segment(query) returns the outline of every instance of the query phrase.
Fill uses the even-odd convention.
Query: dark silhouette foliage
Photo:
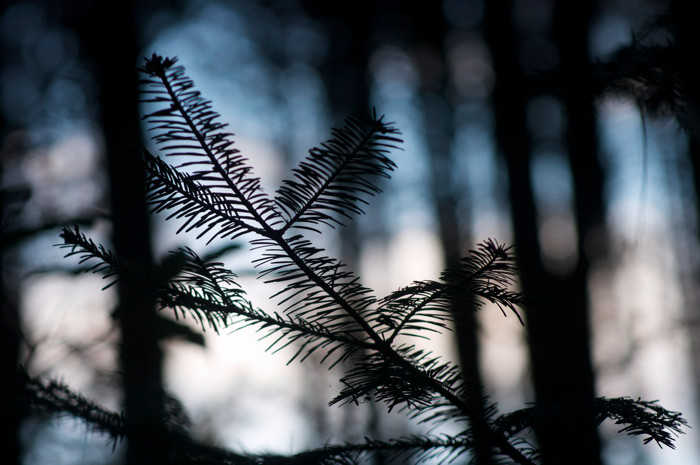
[[[323,226],[336,226],[362,212],[359,205],[380,192],[375,180],[388,177],[395,166],[387,155],[401,144],[399,130],[379,116],[352,117],[294,170],[294,179],[285,181],[274,197],[265,194],[247,161],[233,145],[233,137],[175,60],[153,54],[142,69],[144,99],[158,107],[145,117],[163,154],[180,157],[181,163],[175,166],[144,150],[150,206],[181,221],[180,231],[193,232],[207,240],[243,238],[261,254],[255,263],[264,282],[282,285],[276,296],[281,311],[269,313],[256,307],[237,283],[237,276],[218,262],[205,261],[189,248],[173,251],[171,259],[179,273],[173,276],[124,261],[83,234],[77,227],[63,229],[61,246],[87,266],[87,271],[103,273],[109,286],[121,278],[139,279],[147,298],[155,297],[162,310],[171,310],[176,318],[191,316],[204,328],[248,328],[262,333],[270,351],[291,350],[290,362],[320,351],[328,368],[344,360],[350,368],[341,379],[343,387],[330,404],[350,404],[370,401],[384,403],[389,410],[399,408],[410,418],[432,425],[450,421],[465,426],[457,435],[423,434],[383,441],[367,438],[361,443],[330,445],[288,457],[238,454],[197,443],[187,435],[188,421],[179,402],[164,394],[165,426],[156,433],[168,447],[164,463],[231,464],[352,464],[381,452],[383,458],[421,461],[438,458],[444,461],[467,456],[475,447],[474,429],[499,463],[539,464],[538,448],[527,441],[527,431],[546,421],[588,425],[592,416],[596,425],[609,418],[620,426],[620,432],[643,436],[643,441],[674,448],[673,440],[686,423],[679,413],[667,411],[656,403],[624,398],[599,398],[589,405],[532,406],[502,415],[494,404],[477,410],[465,398],[467,383],[459,367],[416,345],[423,339],[445,330],[454,322],[453,301],[472,298],[480,309],[487,302],[520,320],[527,300],[511,288],[518,276],[512,249],[490,239],[482,243],[455,267],[444,272],[439,280],[415,282],[380,299],[349,270],[300,233],[318,234]],[[35,411],[81,418],[94,430],[104,432],[116,443],[132,434],[129,417],[103,409],[58,382],[32,379],[22,372],[17,375],[24,399]]]

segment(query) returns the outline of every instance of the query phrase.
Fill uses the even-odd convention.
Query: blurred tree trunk
[[[18,401],[21,387],[15,380],[20,354],[21,332],[18,296],[13,286],[8,285],[8,271],[11,267],[8,263],[7,250],[3,245],[0,250],[0,378],[4,381],[0,382],[0,425],[2,429],[0,436],[0,449],[4,464],[20,464],[22,455],[22,448],[20,438],[20,427],[27,412]],[[5,238],[4,227],[0,233],[0,241]],[[4,217],[4,210],[0,203],[0,218]]]
[[[376,9],[369,0],[362,0],[351,3],[328,2],[323,0],[303,0],[302,3],[309,15],[326,27],[329,41],[327,57],[320,69],[326,85],[333,117],[339,121],[352,114],[363,115],[367,113],[369,108],[369,91],[368,60],[373,48],[373,25]]]
[[[700,42],[700,31],[697,26],[697,19],[700,14],[700,3],[683,0],[674,0],[671,4],[671,13],[676,26],[676,61],[680,67],[680,76],[687,101],[687,109],[685,117],[689,132],[688,136],[689,154],[695,191],[696,221],[700,221],[700,71],[691,57],[695,56],[697,47]],[[695,269],[696,275],[693,280],[691,294],[687,296],[689,303],[686,317],[689,324],[691,351],[691,359],[694,382],[697,393],[700,386],[700,311],[697,287],[700,280],[700,272]],[[700,394],[698,394],[695,401],[700,402]],[[700,234],[700,226],[696,225],[698,234]]]
[[[351,115],[364,116],[369,114],[370,108],[369,99],[370,91],[368,69],[368,61],[373,48],[373,34],[372,27],[374,10],[368,0],[349,3],[328,2],[321,0],[305,0],[305,4],[309,12],[315,15],[327,28],[329,35],[329,55],[320,69],[327,89],[334,124]],[[343,262],[356,270],[359,262],[360,245],[358,220],[344,221],[345,227],[339,229],[341,240],[341,254]]]
[[[100,94],[100,121],[103,132],[107,157],[113,231],[112,240],[115,253],[123,259],[150,267],[153,263],[150,238],[150,228],[145,198],[145,174],[140,164],[141,141],[137,66],[138,47],[135,14],[136,4],[133,0],[117,3],[86,2],[75,14],[80,15],[84,46],[94,67]],[[121,331],[120,359],[124,396],[124,409],[135,433],[127,440],[126,465],[167,463],[167,452],[163,443],[163,424],[162,353],[156,333],[157,318],[153,301],[132,278],[122,277],[118,284],[118,306],[114,313]]]
[[[18,401],[21,387],[17,382],[13,382],[19,361],[21,336],[20,317],[17,294],[7,283],[6,274],[8,270],[6,252],[3,247],[0,251],[0,302],[0,374],[3,381],[0,385],[0,426],[2,430],[0,437],[0,449],[4,464],[12,465],[21,463],[22,453],[22,447],[20,439],[20,429],[27,412]],[[0,215],[4,212],[0,211]]]
[[[11,272],[14,268],[8,241],[8,195],[3,186],[0,190],[0,380],[0,426],[2,430],[0,437],[0,455],[3,459],[3,464],[20,464],[23,453],[20,437],[20,429],[23,421],[28,413],[28,408],[19,402],[22,385],[16,375],[19,363],[22,338],[22,331],[20,311],[19,288],[16,273]],[[0,122],[0,140],[4,145],[7,134],[5,122],[3,118]],[[2,168],[0,164],[0,180],[2,177]]]
[[[568,2],[560,0],[554,6],[554,38],[559,50],[559,70],[564,81],[564,93],[562,97],[566,116],[564,139],[571,171],[577,238],[577,261],[572,273],[550,276],[552,303],[545,315],[531,326],[531,345],[535,366],[539,373],[535,378],[538,400],[547,403],[575,402],[584,405],[590,404],[595,396],[595,379],[592,366],[590,340],[590,320],[589,273],[592,265],[606,255],[608,238],[604,221],[605,209],[603,194],[604,176],[599,157],[593,90],[589,64],[588,38],[594,7],[592,2]],[[571,457],[571,448],[564,446],[567,437],[576,437],[574,445],[581,448],[575,463],[600,464],[600,440],[592,417],[583,427],[572,425],[566,429],[557,424],[542,431],[540,440],[549,442],[549,446],[543,446],[545,463],[558,463]],[[557,451],[549,456],[547,451]]]
[[[339,125],[342,120],[352,115],[363,117],[369,114],[370,88],[368,70],[368,61],[374,45],[372,28],[375,11],[369,0],[361,0],[353,2],[330,2],[323,0],[302,0],[302,4],[309,15],[325,27],[328,34],[328,54],[320,69],[329,101],[331,119],[334,125]],[[348,266],[350,270],[357,271],[360,260],[361,245],[359,218],[343,221],[345,226],[338,229],[341,261]],[[368,403],[367,407],[369,411],[369,419],[361,434],[381,439],[380,414],[375,403]],[[346,431],[353,431],[357,421],[349,411],[344,420]],[[374,465],[382,465],[385,461],[380,453],[374,456]]]
[[[22,423],[28,412],[26,408],[18,401],[21,388],[19,381],[15,382],[18,365],[20,361],[21,337],[22,333],[20,316],[19,285],[12,273],[13,268],[8,241],[9,217],[8,206],[9,198],[8,193],[2,185],[0,191],[0,380],[0,425],[2,432],[0,436],[0,455],[3,459],[4,464],[12,465],[21,463],[23,453],[20,438],[20,430]],[[0,112],[0,153],[6,150],[7,122]],[[0,180],[4,169],[0,163]],[[0,54],[0,69],[2,69],[2,58]],[[0,19],[3,11],[0,10]]]
[[[3,431],[0,435],[0,455],[3,459],[3,463],[10,465],[20,464],[23,453],[20,438],[20,430],[22,423],[28,412],[18,401],[21,387],[18,383],[13,382],[19,361],[22,335],[18,283],[13,279],[11,258],[9,252],[8,235],[11,221],[9,209],[10,196],[3,184],[0,188],[0,380],[0,427]],[[10,132],[8,122],[0,110],[0,155],[7,155],[7,137]],[[10,2],[0,1],[0,19],[4,19],[4,14]],[[0,72],[5,68],[5,51],[0,47]],[[0,161],[0,181],[3,181],[3,170],[4,156]]]
[[[416,29],[414,57],[418,65],[418,70],[421,78],[419,92],[430,170],[431,188],[437,219],[445,268],[456,268],[465,254],[463,243],[470,243],[461,225],[468,224],[468,218],[460,217],[458,206],[459,193],[453,173],[455,164],[451,154],[451,148],[455,134],[454,110],[449,95],[449,81],[446,58],[447,36],[450,30],[439,2],[427,8],[423,2],[409,2],[411,23],[419,25]],[[473,301],[454,301],[452,311],[455,321],[455,336],[460,364],[466,386],[466,401],[476,409],[484,409],[484,396],[483,383],[480,370],[478,336],[475,308]],[[476,439],[475,456],[477,465],[493,464],[491,449],[477,428],[474,432]]]
[[[595,192],[592,200],[585,197],[603,181],[596,164],[595,135],[591,95],[586,92],[587,30],[590,12],[580,11],[581,5],[567,4],[574,12],[561,5],[556,14],[562,55],[572,54],[562,59],[562,72],[575,83],[565,97],[569,122],[566,137],[574,180],[575,205],[579,232],[579,259],[573,274],[560,276],[551,274],[543,266],[537,228],[537,213],[531,178],[531,160],[532,140],[527,127],[528,79],[519,63],[518,41],[512,21],[512,1],[485,2],[486,37],[492,52],[496,78],[493,100],[496,123],[496,140],[508,167],[511,211],[522,283],[525,294],[542,302],[528,317],[529,344],[536,400],[539,405],[586,404],[593,399],[594,382],[590,359],[589,342],[587,284],[588,264],[582,242],[601,218],[600,191]],[[599,444],[594,424],[584,419],[580,424],[561,417],[542,423],[536,430],[544,464],[600,464]],[[586,176],[593,176],[593,184],[589,185]],[[575,88],[585,82],[582,89]]]

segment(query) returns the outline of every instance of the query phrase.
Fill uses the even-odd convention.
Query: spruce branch
[[[665,446],[675,450],[674,440],[678,435],[683,434],[682,427],[687,427],[688,423],[679,412],[670,411],[660,406],[657,401],[647,401],[625,397],[617,398],[609,398],[602,397],[594,399],[592,403],[584,405],[576,404],[535,405],[502,416],[496,421],[499,429],[514,434],[526,429],[534,428],[541,424],[555,424],[565,421],[569,424],[575,424],[580,421],[580,425],[590,425],[590,421],[583,421],[592,418],[595,425],[599,425],[608,418],[621,427],[618,432],[636,436],[645,436],[643,440],[644,444],[654,442],[661,447]]]
[[[376,317],[389,322],[388,328],[392,331],[387,341],[394,341],[399,334],[425,338],[425,331],[439,332],[448,327],[446,323],[454,321],[452,302],[476,298],[475,303],[476,308],[483,306],[484,300],[493,303],[506,315],[506,310],[512,312],[523,325],[524,323],[517,308],[526,308],[526,302],[522,294],[510,290],[517,278],[517,271],[511,247],[507,247],[489,239],[470,252],[469,256],[462,259],[459,267],[442,272],[441,281],[421,281],[394,292],[382,300]]]
[[[425,389],[430,389],[448,402],[462,417],[467,418],[484,431],[491,442],[497,448],[505,455],[521,465],[530,465],[534,463],[510,443],[509,439],[498,431],[494,431],[488,421],[481,417],[480,412],[469,405],[464,401],[462,396],[442,380],[433,377],[430,372],[426,370],[426,366],[421,367],[417,365],[416,360],[404,357],[388,342],[381,337],[360,314],[331,287],[301,260],[295,255],[293,250],[288,247],[284,250],[304,273],[346,311],[346,313],[358,323],[374,343],[373,348],[377,353],[369,355],[383,365],[387,363],[393,368],[397,368],[401,374],[401,379],[405,382],[415,383],[413,392],[419,392]],[[358,380],[367,382],[373,380],[372,376],[367,376],[367,371],[359,373]],[[350,386],[345,397],[351,397],[358,392],[357,386]],[[402,397],[399,401],[390,403],[391,407],[405,402],[407,397]],[[367,389],[359,388],[362,394],[374,392],[371,386]],[[373,386],[376,388],[381,386],[392,387],[394,383]],[[410,407],[418,405],[414,403],[404,404]],[[442,405],[437,398],[434,405]],[[388,400],[391,396],[383,396],[381,399]],[[353,397],[356,401],[361,395]]]
[[[436,436],[414,435],[407,437],[386,441],[382,441],[366,438],[362,443],[350,444],[328,445],[322,448],[306,451],[295,455],[290,458],[299,459],[302,463],[350,465],[356,464],[361,457],[370,457],[375,453],[382,453],[382,457],[389,460],[403,460],[414,459],[416,464],[423,463],[430,460],[436,460],[440,463],[449,463],[463,454],[473,449],[474,443],[468,438],[459,436],[455,437],[446,435]]]
[[[208,242],[218,238],[234,239],[241,235],[251,232],[262,232],[255,225],[252,216],[247,214],[247,210],[238,204],[228,202],[226,197],[201,185],[197,180],[195,176],[182,173],[149,152],[145,150],[143,157],[146,170],[150,173],[147,183],[148,192],[147,201],[152,207],[153,213],[158,213],[168,210],[174,210],[166,219],[185,219],[178,232],[200,229],[199,238],[210,232],[214,232]]]
[[[270,262],[270,271],[284,278],[288,285],[283,292],[295,295],[304,290],[302,282],[309,279],[312,286],[324,281],[323,287],[335,288],[329,299],[322,299],[321,305],[329,305],[331,301],[338,303],[345,313],[357,313],[357,309],[340,297],[350,295],[361,296],[368,293],[348,274],[329,276],[329,271],[343,266],[318,256],[319,249],[315,249],[306,241],[283,238],[285,228],[275,229],[278,217],[259,189],[259,179],[248,176],[251,169],[232,146],[231,134],[220,132],[224,125],[215,122],[218,115],[212,111],[210,102],[201,98],[198,92],[189,90],[194,84],[185,76],[183,67],[173,67],[177,60],[160,57],[154,54],[141,71],[156,79],[148,79],[143,82],[150,89],[145,92],[156,96],[145,101],[161,103],[166,102],[169,106],[144,117],[154,125],[156,143],[165,144],[165,150],[171,154],[205,158],[194,162],[181,164],[177,169],[164,168],[164,163],[145,163],[153,179],[152,185],[156,186],[172,184],[183,177],[173,173],[191,165],[204,165],[206,169],[198,171],[186,179],[199,182],[184,186],[187,191],[213,190],[218,194],[212,203],[220,210],[236,209],[234,215],[215,215],[207,202],[194,202],[187,196],[172,196],[174,188],[153,191],[150,198],[158,210],[177,208],[176,216],[188,218],[183,228],[206,227],[207,231],[214,229],[212,239],[224,236],[237,236],[245,232],[255,232],[262,236],[254,245],[266,247],[272,251],[259,264]],[[385,146],[395,138],[382,135],[396,133],[387,123],[375,118],[367,124],[349,121],[346,128],[336,131],[336,139],[326,143],[325,147],[340,147],[360,131],[369,130],[361,138],[367,141],[358,149],[350,152],[361,161],[351,170],[350,181],[345,181],[345,191],[353,182],[356,189],[373,190],[372,185],[359,181],[360,166],[370,174],[383,171],[375,166],[386,162],[375,163],[370,161],[372,157],[383,161]],[[372,331],[358,313],[352,320]],[[328,195],[323,188],[315,197],[318,201]],[[335,312],[332,308],[325,308],[319,315],[329,315]],[[202,193],[199,197],[214,198],[212,193]],[[258,209],[262,209],[266,215],[258,214]],[[231,168],[232,176],[223,167]],[[215,228],[221,223],[225,224],[224,228]],[[185,139],[189,145],[179,145]],[[242,219],[246,226],[238,226]],[[307,202],[305,209],[314,202]],[[216,142],[208,146],[210,139]],[[332,317],[339,322],[337,314]]]
[[[26,371],[20,368],[4,381],[9,382],[16,382],[21,390],[22,401],[27,403],[33,412],[44,415],[65,416],[81,420],[89,430],[106,434],[114,450],[121,441],[139,433],[124,412],[117,413],[105,408],[77,393],[61,382],[54,379],[44,380],[29,376]],[[164,430],[160,432],[168,445],[170,463],[186,463],[194,465],[262,465],[266,463],[258,457],[236,454],[217,447],[202,444],[192,439],[188,433],[189,422],[179,401],[166,394],[164,407],[165,419]]]
[[[149,270],[118,259],[115,254],[90,240],[76,227],[72,229],[65,228],[62,234],[64,241],[61,247],[71,249],[66,256],[79,255],[81,264],[93,260],[98,262],[86,269],[86,272],[103,273],[105,277],[126,276],[140,281],[155,294],[161,307],[173,309],[176,318],[183,317],[188,314],[198,321],[203,330],[208,326],[218,333],[221,327],[241,329],[249,326],[266,333],[260,339],[276,338],[266,349],[276,352],[294,343],[301,344],[288,363],[299,357],[303,360],[320,347],[326,351],[324,360],[337,356],[331,366],[347,358],[358,349],[371,349],[374,345],[315,322],[296,316],[274,313],[270,315],[254,307],[236,281],[236,275],[217,262],[204,262],[191,248],[184,248],[170,254],[177,268],[182,271],[170,280],[162,278],[155,270]],[[111,286],[116,281],[112,281],[105,288]],[[337,351],[343,348],[341,356]]]
[[[124,414],[111,412],[105,409],[81,395],[74,392],[58,380],[43,381],[29,376],[25,370],[20,368],[12,377],[8,377],[4,382],[15,382],[20,387],[23,399],[35,412],[52,415],[67,416],[83,420],[89,428],[96,432],[104,433],[109,436],[113,450],[127,435],[127,429]]]
[[[213,192],[218,192],[224,209],[239,207],[259,226],[271,233],[272,229],[270,222],[280,222],[281,218],[273,201],[266,196],[262,190],[259,178],[252,176],[252,169],[233,145],[232,134],[224,131],[227,125],[217,121],[219,115],[212,110],[211,102],[202,98],[198,91],[191,90],[195,85],[184,73],[184,67],[175,65],[177,59],[162,58],[154,53],[151,59],[146,59],[146,65],[139,70],[149,77],[141,82],[149,88],[142,93],[153,96],[143,101],[168,105],[143,117],[153,125],[151,130],[156,132],[153,138],[166,154],[173,156],[185,156],[194,160],[179,164],[180,169],[192,167],[196,169],[191,179],[202,183]]]
[[[189,422],[182,412],[182,406],[173,398],[166,396],[172,406],[166,409],[167,427],[164,433],[171,450],[171,456],[177,463],[229,465],[268,465],[355,464],[360,457],[380,452],[393,459],[403,459],[414,458],[418,464],[432,459],[439,459],[440,463],[450,461],[473,448],[473,444],[467,435],[447,436],[416,435],[387,441],[380,441],[367,438],[361,443],[330,445],[289,456],[267,455],[240,455],[215,447],[199,443],[190,438],[188,431]],[[30,377],[24,370],[19,370],[9,379],[21,386],[23,399],[37,413],[61,416],[65,415],[82,420],[90,430],[106,434],[114,449],[122,441],[135,433],[127,416],[122,413],[113,412],[85,398],[57,380],[42,380]]]
[[[262,267],[262,275],[286,284],[281,296],[300,298],[304,307],[292,305],[288,312],[295,317],[308,316],[311,324],[322,326],[334,333],[370,344],[378,362],[394,366],[416,385],[415,391],[431,390],[455,406],[458,411],[492,433],[490,437],[496,446],[518,463],[531,463],[499,433],[492,431],[486,422],[460,398],[450,385],[431,377],[431,372],[421,359],[411,360],[380,335],[381,322],[376,326],[367,318],[376,299],[352,274],[341,269],[343,264],[320,255],[322,251],[300,236],[285,238],[284,233],[292,225],[321,219],[329,211],[323,206],[332,200],[349,202],[357,194],[374,194],[379,190],[365,178],[384,174],[394,165],[387,162],[386,149],[400,141],[392,135],[398,132],[374,114],[363,126],[353,119],[346,122],[347,129],[336,130],[335,139],[323,145],[326,150],[311,151],[311,160],[319,160],[322,155],[338,158],[341,153],[351,153],[356,162],[335,167],[346,177],[328,176],[322,185],[297,197],[298,203],[294,204],[289,194],[295,183],[287,183],[279,200],[294,214],[284,226],[276,228],[281,217],[259,189],[259,179],[249,176],[250,169],[232,145],[229,133],[223,133],[209,102],[191,89],[194,83],[185,76],[183,67],[173,67],[175,61],[154,55],[141,70],[151,78],[144,81],[153,97],[147,101],[169,105],[144,117],[154,125],[156,142],[162,145],[167,154],[194,157],[196,161],[183,163],[171,171],[152,157],[146,164],[156,185],[174,184],[186,178],[173,174],[194,166],[200,169],[187,177],[187,185],[179,191],[173,187],[156,192],[152,200],[159,210],[178,208],[177,214],[186,217],[187,229],[206,226],[216,228],[221,221],[209,205],[229,214],[229,224],[238,221],[246,224],[248,231],[259,234],[250,244],[264,250],[263,258],[257,264]],[[192,290],[186,295],[180,294],[166,305],[184,308],[206,318],[210,325],[217,320],[226,324],[226,314],[193,305],[216,297],[216,293]],[[358,347],[346,345],[340,359],[348,358]],[[298,181],[311,180],[312,174],[297,172]],[[208,190],[217,194],[189,195],[185,193]],[[240,308],[234,308],[233,313],[240,316],[246,313]],[[234,235],[246,227],[242,226],[227,235]],[[219,230],[213,232],[213,237],[223,233]],[[405,399],[389,405],[402,404]]]
[[[104,247],[95,243],[81,232],[77,224],[72,228],[64,227],[60,236],[64,240],[64,244],[55,244],[61,248],[67,248],[69,250],[64,257],[79,256],[79,265],[93,263],[84,272],[100,273],[103,274],[103,279],[110,281],[101,289],[105,290],[117,283],[122,276],[140,276],[149,282],[153,283],[156,279],[142,267],[133,263],[119,259],[115,254]]]
[[[269,343],[267,350],[278,351],[295,344],[296,350],[289,361],[303,360],[320,349],[330,367],[348,359],[353,365],[340,380],[344,386],[330,404],[358,403],[371,399],[385,403],[389,409],[403,408],[411,418],[436,425],[447,420],[470,424],[460,435],[440,439],[424,436],[384,442],[368,439],[363,444],[331,446],[290,457],[258,456],[245,463],[352,463],[359,456],[381,450],[400,457],[404,453],[423,461],[441,454],[454,458],[471,447],[475,429],[498,458],[523,465],[535,465],[537,452],[516,434],[548,414],[535,408],[498,417],[495,405],[468,400],[465,380],[459,367],[410,344],[397,342],[402,336],[425,337],[426,331],[441,332],[453,322],[452,302],[477,298],[477,307],[489,301],[505,314],[512,313],[523,323],[519,312],[527,306],[524,297],[511,289],[518,277],[511,249],[491,240],[482,243],[455,267],[444,272],[438,281],[419,281],[378,300],[343,263],[330,257],[303,236],[290,234],[292,229],[320,232],[319,227],[341,224],[341,220],[363,212],[358,205],[381,191],[373,180],[388,177],[395,166],[387,154],[401,142],[396,129],[375,113],[364,119],[352,117],[293,171],[295,178],[284,182],[273,200],[266,196],[245,160],[233,146],[233,141],[209,103],[200,96],[175,60],[154,55],[144,66],[147,101],[162,106],[144,118],[153,125],[154,138],[166,155],[186,156],[188,161],[174,167],[145,151],[145,166],[149,173],[149,199],[154,210],[184,221],[178,232],[196,231],[213,239],[233,239],[247,234],[250,246],[262,254],[254,263],[265,282],[280,284],[283,288],[273,296],[283,309],[281,313],[267,313],[254,306],[237,283],[237,276],[217,262],[208,262],[186,247],[170,257],[179,273],[167,278],[124,263],[103,247],[95,244],[78,230],[65,229],[62,236],[69,255],[79,255],[81,262],[98,261],[88,271],[139,278],[151,289],[163,308],[171,308],[177,317],[191,315],[202,327],[253,328]],[[607,402],[590,408],[596,419],[613,418],[630,434],[648,435],[645,440],[668,446],[685,422],[678,414],[655,409],[656,403]]]
[[[646,436],[643,441],[645,445],[653,441],[660,447],[665,446],[675,450],[674,438],[684,433],[681,428],[688,425],[687,421],[682,417],[680,412],[669,411],[659,405],[657,401],[644,401],[639,398],[635,400],[628,398],[599,398],[594,401],[594,410],[598,424],[602,423],[606,419],[612,419],[616,425],[623,426],[619,431],[633,436]]]
[[[258,224],[260,238],[250,241],[254,246],[266,250],[263,258],[256,263],[262,267],[262,276],[275,275],[271,280],[287,284],[281,294],[287,298],[300,296],[304,306],[291,305],[287,312],[311,316],[313,321],[341,333],[355,335],[360,331],[378,354],[377,360],[394,365],[422,389],[431,389],[451,403],[467,418],[471,418],[487,430],[492,431],[474,409],[470,408],[450,386],[434,378],[414,361],[403,357],[380,333],[383,328],[380,320],[373,326],[367,317],[371,314],[370,308],[376,301],[370,290],[362,286],[352,274],[340,271],[342,266],[339,262],[319,255],[322,251],[300,236],[285,238],[284,234],[292,224],[305,218],[310,224],[328,214],[324,207],[332,199],[341,203],[353,200],[356,193],[374,194],[378,192],[375,186],[366,180],[366,176],[386,174],[393,165],[386,162],[386,149],[401,141],[393,136],[397,131],[375,115],[361,126],[353,119],[346,121],[346,129],[334,131],[335,139],[323,145],[326,150],[313,150],[306,164],[319,161],[324,155],[337,160],[345,153],[353,154],[360,162],[356,166],[340,164],[335,167],[348,177],[324,176],[323,171],[297,171],[297,180],[310,182],[315,187],[295,197],[291,195],[295,182],[289,182],[282,188],[278,201],[294,214],[286,224],[278,229],[261,216],[254,214],[255,206],[240,199],[242,190],[235,186],[236,180],[226,178],[234,199],[250,211]],[[195,103],[188,107],[178,103],[176,88],[181,83],[186,90],[193,86],[181,67],[170,70],[175,61],[154,56],[144,68],[145,72],[159,78],[171,104],[170,108],[149,116],[168,116],[177,111],[180,123],[177,130],[172,129],[173,122],[156,120],[156,129],[161,131],[155,140],[162,143],[187,137],[179,134],[187,128],[196,134],[195,117],[188,116],[188,112],[197,112],[199,103],[211,113],[209,102],[202,100],[196,92],[188,93]],[[492,432],[491,436],[495,444],[519,463],[531,463],[499,433]],[[206,148],[206,138],[189,136],[189,140],[198,140],[208,161],[221,176],[225,177],[217,165],[215,151]],[[343,195],[333,194],[334,184],[342,187]],[[360,151],[353,147],[368,145]],[[317,179],[324,179],[320,186]]]
[[[348,118],[342,128],[332,130],[332,138],[317,148],[311,149],[308,158],[293,170],[296,180],[284,180],[276,198],[276,202],[288,218],[281,231],[294,227],[321,232],[314,226],[320,223],[331,226],[335,224],[343,225],[338,216],[349,218],[351,213],[363,214],[360,204],[367,204],[361,195],[373,196],[381,192],[378,186],[372,182],[371,177],[389,178],[389,174],[396,166],[387,155],[391,149],[397,149],[402,140],[395,136],[400,132],[390,123],[384,123],[382,117],[378,118],[375,111],[370,121],[354,117]]]

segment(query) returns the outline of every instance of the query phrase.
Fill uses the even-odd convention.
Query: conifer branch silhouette
[[[255,307],[237,283],[237,276],[219,263],[208,263],[187,247],[173,253],[180,274],[170,278],[125,263],[74,228],[65,228],[62,237],[69,256],[75,255],[94,272],[104,273],[109,280],[128,275],[141,278],[145,288],[156,296],[162,308],[172,309],[176,318],[191,315],[203,329],[252,327],[272,340],[267,349],[275,352],[294,345],[295,350],[289,361],[304,360],[315,351],[324,351],[322,362],[332,367],[347,359],[351,366],[340,381],[344,387],[330,404],[360,403],[370,399],[386,403],[388,409],[405,408],[410,417],[433,424],[449,421],[466,423],[482,432],[495,457],[523,465],[537,464],[537,451],[517,434],[535,424],[543,413],[534,408],[499,416],[494,404],[477,410],[466,401],[465,381],[459,367],[409,343],[414,338],[426,338],[426,333],[441,332],[454,323],[449,302],[466,298],[492,303],[505,314],[512,313],[520,320],[525,298],[511,289],[517,277],[512,250],[490,239],[480,245],[455,268],[445,271],[438,281],[418,281],[379,300],[342,262],[329,257],[296,230],[320,233],[323,226],[334,227],[362,212],[359,205],[380,191],[374,180],[388,178],[395,165],[387,156],[402,143],[398,129],[374,113],[365,118],[352,117],[294,170],[294,179],[283,182],[274,199],[265,194],[247,162],[233,146],[233,136],[212,109],[211,102],[203,99],[176,60],[153,55],[142,69],[145,100],[159,107],[144,117],[164,155],[185,158],[177,167],[144,150],[149,190],[148,200],[155,212],[169,212],[169,217],[183,221],[178,232],[196,232],[198,239],[208,234],[208,241],[244,237],[261,255],[254,263],[265,282],[282,284],[282,289],[273,296],[283,310],[269,313]],[[411,456],[419,462],[432,458],[452,459],[473,448],[471,429],[467,427],[455,436],[421,435],[384,442],[371,439],[359,444],[334,445],[288,457],[246,456],[247,463],[356,463],[360,457],[381,450],[393,456]],[[600,402],[598,419],[611,418],[628,426],[621,431],[646,435],[645,440],[669,446],[685,421],[677,414],[660,409],[657,422],[646,413],[658,406]]]

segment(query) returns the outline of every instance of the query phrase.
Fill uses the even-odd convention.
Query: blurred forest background
[[[325,246],[359,271],[365,283],[382,295],[416,279],[431,279],[487,236],[517,247],[524,293],[543,302],[524,327],[492,310],[473,315],[466,304],[456,331],[430,342],[435,351],[459,360],[469,378],[505,412],[531,402],[585,401],[595,396],[656,398],[668,409],[682,411],[692,426],[673,452],[616,433],[615,425],[603,425],[599,436],[580,437],[560,427],[537,432],[540,444],[563,444],[582,453],[581,463],[632,464],[700,464],[697,391],[700,384],[700,231],[698,224],[700,177],[700,77],[693,67],[700,39],[697,8],[690,1],[626,0],[572,2],[564,0],[325,1],[321,0],[161,0],[106,2],[37,0],[0,2],[0,157],[2,182],[0,372],[21,363],[33,375],[55,376],[100,403],[148,422],[157,422],[163,388],[182,401],[198,440],[248,452],[292,453],[321,444],[372,436],[382,440],[416,431],[403,417],[370,408],[327,409],[338,375],[312,363],[285,365],[285,354],[268,355],[254,333],[210,334],[156,312],[124,284],[101,292],[101,277],[82,274],[56,247],[60,225],[78,223],[124,258],[167,268],[167,251],[182,245],[225,260],[260,307],[268,306],[244,248],[198,244],[192,237],[174,236],[175,225],[149,215],[143,199],[143,174],[132,156],[147,139],[140,126],[136,68],[153,52],[177,58],[237,137],[238,147],[251,161],[268,192],[346,116],[376,109],[403,130],[406,150],[393,155],[399,170],[358,221],[324,236]],[[77,421],[39,418],[17,410],[1,418],[6,433],[0,440],[4,464],[148,463],[149,445],[133,441],[114,450]],[[12,403],[12,383],[1,383],[0,400]]]

